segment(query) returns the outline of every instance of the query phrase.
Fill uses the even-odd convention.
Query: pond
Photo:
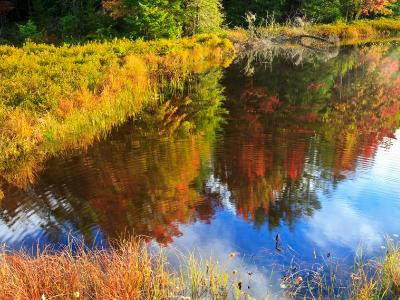
[[[70,236],[82,237],[91,245],[98,245],[130,233],[147,237],[152,243],[186,251],[196,250],[203,255],[225,262],[231,252],[240,257],[240,267],[260,274],[259,287],[274,267],[278,270],[294,264],[311,265],[333,259],[351,265],[356,252],[362,248],[366,257],[385,253],[386,239],[399,239],[400,228],[400,43],[393,42],[345,46],[332,55],[307,55],[303,53],[276,53],[269,59],[239,60],[226,69],[215,68],[205,74],[197,74],[187,82],[182,92],[169,94],[162,105],[150,107],[139,117],[112,131],[108,137],[85,149],[50,159],[38,174],[35,182],[23,189],[10,185],[4,187],[4,198],[0,203],[0,241],[12,249],[36,247],[36,243],[66,245]]]

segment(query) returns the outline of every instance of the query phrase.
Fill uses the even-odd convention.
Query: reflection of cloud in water
[[[393,186],[393,182],[398,183],[397,187],[400,186],[400,166],[397,162],[400,154],[400,129],[395,132],[396,139],[388,139],[384,141],[383,145],[379,150],[376,155],[375,162],[374,166],[372,170],[372,176],[374,176],[374,179],[379,181],[379,183],[384,185]],[[397,193],[398,197],[397,201],[400,201],[400,194]]]
[[[384,242],[385,235],[400,233],[400,224],[398,220],[400,208],[400,196],[393,181],[400,182],[400,166],[393,164],[398,158],[400,151],[400,131],[396,132],[397,139],[392,139],[390,147],[381,146],[377,152],[374,163],[368,170],[355,170],[363,175],[354,179],[343,181],[331,195],[318,194],[322,204],[322,209],[315,212],[314,216],[308,220],[306,236],[320,247],[328,250],[332,247],[344,247],[355,250],[361,243],[369,253],[376,251]],[[390,200],[397,196],[397,201]],[[359,168],[366,168],[360,164]]]
[[[236,208],[232,201],[231,202],[232,194],[227,185],[223,183],[217,178],[212,174],[211,174],[208,179],[206,185],[207,193],[217,193],[221,199],[223,206],[225,210],[230,212],[234,215],[236,215]]]
[[[234,270],[238,270],[238,278],[243,281],[243,290],[252,296],[258,299],[264,299],[267,295],[271,295],[271,289],[270,282],[278,282],[276,277],[271,280],[271,270],[261,270],[252,262],[250,257],[246,257],[239,251],[238,246],[235,242],[235,233],[225,229],[223,226],[213,226],[213,229],[209,228],[209,225],[197,223],[196,225],[181,227],[183,235],[176,239],[172,247],[177,249],[183,253],[193,253],[193,249],[201,257],[205,259],[212,257],[212,260],[225,268],[230,273]],[[240,254],[234,258],[228,258],[231,251]],[[247,275],[249,271],[253,274],[251,276]],[[250,289],[246,288],[250,285]]]
[[[317,212],[310,221],[310,227],[305,235],[321,248],[328,249],[333,246],[342,246],[350,248],[354,250],[359,246],[361,241],[367,248],[367,250],[372,250],[373,247],[382,243],[382,236],[379,235],[378,224],[369,220],[364,216],[360,215],[359,212],[348,203],[339,199],[335,199],[335,201],[325,203],[322,210]]]
[[[10,226],[6,223],[2,221],[0,223],[0,228],[1,238],[3,243],[12,244],[19,243],[28,238],[35,240],[39,236],[41,231],[41,227],[45,225],[45,221],[36,214],[31,215],[24,218],[20,218],[15,220],[12,224],[12,226]]]

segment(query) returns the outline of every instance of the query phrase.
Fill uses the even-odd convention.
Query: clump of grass
[[[0,285],[0,299],[71,299],[75,298],[92,299],[164,299],[174,296],[175,287],[178,282],[176,275],[171,274],[167,271],[168,267],[162,254],[155,254],[151,255],[143,243],[137,240],[129,240],[121,243],[109,250],[98,250],[88,251],[82,246],[77,249],[67,248],[55,254],[48,250],[42,251],[33,257],[24,252],[10,253],[3,251],[0,257]]]
[[[399,284],[400,264],[400,245],[389,238],[387,242],[386,252],[384,255],[367,259],[363,255],[361,246],[355,255],[354,265],[349,267],[347,263],[329,254],[323,257],[320,262],[314,262],[310,263],[304,262],[295,253],[289,254],[289,256],[296,255],[290,258],[290,264],[279,266],[277,270],[281,275],[280,284],[281,292],[276,293],[285,299],[348,299],[361,300],[384,299],[398,299],[400,296]]]
[[[354,268],[350,274],[350,283],[349,296],[351,299],[364,300],[373,299],[376,295],[378,290],[380,290],[381,280],[381,274],[379,271],[379,265],[374,261],[369,261],[365,262],[363,258],[361,253],[358,253],[355,260]]]
[[[351,275],[352,284],[350,290],[350,294],[353,299],[361,300],[374,299],[397,299],[400,295],[400,246],[391,239],[388,239],[387,243],[386,252],[383,259],[375,259],[364,262],[362,260],[356,261],[355,269]]]
[[[393,291],[396,295],[400,295],[400,249],[399,245],[390,240],[388,242],[388,249],[386,255],[382,264],[382,277],[383,283],[385,290],[389,290]]]

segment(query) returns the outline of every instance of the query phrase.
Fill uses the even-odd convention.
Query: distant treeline
[[[215,31],[224,24],[231,27],[245,25],[244,15],[247,11],[257,15],[259,22],[267,20],[281,22],[300,17],[317,22],[332,22],[340,19],[349,21],[361,18],[373,18],[385,15],[400,16],[400,0],[139,0],[8,0],[0,0],[0,42],[21,42],[28,38],[47,42],[64,41],[102,39],[113,37],[126,37],[134,39],[141,38],[146,39],[171,38]]]

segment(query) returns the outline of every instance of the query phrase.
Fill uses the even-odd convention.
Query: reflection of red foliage
[[[274,96],[270,96],[264,87],[255,87],[253,82],[247,84],[241,98],[240,105],[244,106],[235,117],[242,120],[236,130],[240,132],[240,146],[231,151],[232,157],[223,157],[230,161],[224,165],[229,167],[227,182],[234,195],[237,212],[246,220],[250,219],[255,221],[256,215],[261,210],[268,214],[272,202],[281,200],[280,196],[288,185],[302,180],[306,160],[309,152],[317,153],[318,166],[327,169],[332,176],[332,180],[342,180],[361,163],[366,163],[373,158],[382,141],[386,137],[393,138],[393,130],[396,126],[400,107],[400,87],[399,62],[391,57],[387,58],[382,48],[368,48],[360,51],[360,61],[344,75],[340,74],[333,86],[331,98],[323,104],[295,101],[288,103]],[[325,88],[325,83],[313,82],[305,86],[306,94],[319,94],[320,89]],[[313,139],[316,134],[320,139]]]
[[[214,207],[216,199],[209,199],[202,195],[191,186],[192,183],[199,174],[201,163],[201,157],[209,150],[201,148],[202,143],[193,138],[186,142],[184,147],[176,147],[175,143],[162,144],[157,147],[148,149],[143,153],[153,155],[158,158],[163,157],[161,160],[146,156],[146,164],[137,166],[134,170],[128,167],[115,167],[125,161],[126,157],[136,157],[136,152],[105,151],[106,156],[101,155],[98,160],[85,163],[94,164],[99,172],[87,182],[82,198],[88,199],[90,206],[99,217],[98,224],[109,239],[116,238],[118,234],[126,230],[138,235],[148,236],[155,239],[162,244],[170,244],[174,238],[182,234],[179,228],[179,224],[186,224],[200,220],[208,223],[215,212]],[[141,168],[152,168],[160,173],[146,174],[146,170]],[[116,157],[108,155],[108,153],[117,153]],[[102,186],[99,193],[98,185]]]
[[[301,141],[301,142],[291,149],[290,149],[287,157],[286,166],[288,177],[289,178],[294,181],[300,179],[301,176],[303,171],[305,155],[305,150],[306,146],[304,141]]]
[[[239,162],[239,168],[241,173],[246,175],[247,182],[253,182],[257,177],[264,176],[266,167],[265,150],[265,140],[262,133],[258,135],[256,130],[254,134],[247,138],[245,143],[240,147]],[[261,126],[259,122],[257,124]]]
[[[387,76],[392,76],[399,71],[399,68],[400,64],[399,60],[388,57],[387,57],[382,60],[381,64],[379,64],[379,71],[382,75]]]
[[[261,87],[255,87],[251,84],[247,84],[244,91],[241,96],[241,100],[245,100],[258,99],[264,98],[268,96],[268,94],[265,88]]]
[[[362,156],[365,158],[371,158],[374,156],[380,140],[380,138],[378,135],[374,134],[369,134],[368,136],[364,137],[364,144],[362,148]]]
[[[261,103],[260,104],[260,112],[264,112],[266,113],[268,112],[272,112],[276,109],[280,102],[278,97],[274,96],[271,96]]]
[[[269,113],[274,112],[279,105],[280,101],[278,97],[274,95],[269,95],[266,89],[262,87],[256,87],[251,84],[247,84],[245,89],[240,98],[242,101],[246,103],[248,107],[247,112],[258,113]]]
[[[315,112],[309,112],[304,115],[301,115],[296,118],[298,121],[302,122],[306,121],[304,122],[312,123],[316,122],[319,118],[318,114]],[[306,131],[308,130],[303,130]]]

